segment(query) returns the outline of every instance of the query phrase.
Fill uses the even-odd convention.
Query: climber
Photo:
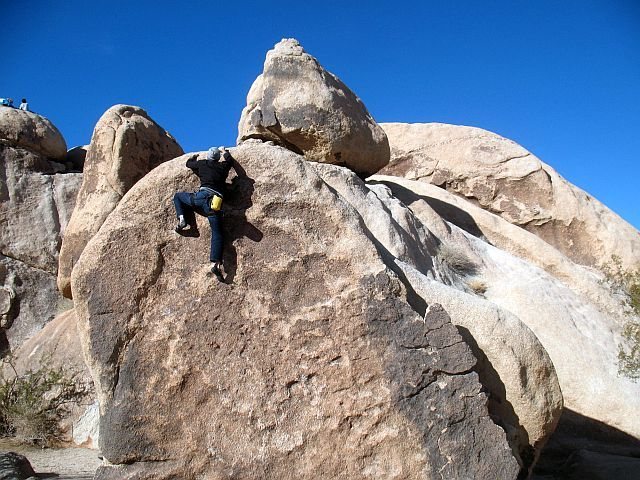
[[[19,105],[19,109],[25,111],[29,111],[29,109],[27,101],[24,97]]]
[[[186,167],[190,168],[200,179],[201,187],[195,192],[177,192],[173,199],[178,220],[175,231],[180,232],[188,226],[185,217],[185,213],[192,211],[207,217],[211,228],[211,236],[210,259],[212,266],[211,271],[220,282],[224,282],[222,270],[222,249],[223,245],[222,228],[222,214],[221,207],[225,192],[225,183],[230,170],[233,165],[233,159],[227,149],[223,146],[216,148],[210,148],[207,153],[206,159],[198,160],[198,154],[193,155],[186,161]]]

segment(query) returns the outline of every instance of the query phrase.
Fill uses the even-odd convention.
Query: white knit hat
[[[220,156],[218,148],[212,147],[208,149],[207,154],[207,160],[216,160]]]

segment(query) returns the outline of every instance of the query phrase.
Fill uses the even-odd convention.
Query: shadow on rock
[[[237,246],[241,239],[246,238],[254,242],[260,242],[263,237],[263,233],[247,220],[246,212],[253,204],[252,199],[255,181],[249,177],[244,169],[238,162],[234,160],[234,168],[237,174],[232,180],[231,185],[227,187],[227,198],[225,202],[223,226],[224,242],[224,249],[223,260],[226,274],[225,283],[232,284],[237,271]]]
[[[455,225],[476,237],[481,238],[486,240],[482,231],[470,214],[456,206],[450,204],[441,200],[424,195],[419,195],[411,190],[392,182],[376,181],[368,181],[372,184],[380,184],[384,185],[390,189],[394,195],[398,199],[408,206],[415,202],[420,200],[424,201],[440,216],[445,220]]]
[[[509,445],[514,453],[522,461],[520,478],[526,478],[535,461],[535,448],[530,444],[529,436],[526,430],[520,423],[519,418],[512,405],[507,399],[506,388],[498,373],[482,350],[469,330],[458,325],[456,327],[461,337],[469,346],[473,354],[479,360],[474,369],[478,376],[481,384],[486,388],[489,395],[488,408],[491,419],[505,431]]]
[[[600,421],[582,415],[569,409],[564,409],[557,427],[542,452],[534,471],[533,479],[571,480],[580,478],[584,480],[609,478],[640,479],[640,440]]]

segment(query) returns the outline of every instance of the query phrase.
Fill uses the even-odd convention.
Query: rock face
[[[71,298],[70,279],[71,273],[76,262],[89,239],[97,232],[106,218],[127,191],[132,186],[149,171],[165,161],[177,157],[183,153],[182,149],[170,135],[149,117],[145,111],[137,107],[122,105],[116,105],[105,112],[95,127],[86,157],[83,183],[78,194],[76,207],[72,215],[61,249],[58,276],[58,288],[67,298]]]
[[[380,173],[431,183],[470,200],[485,209],[535,234],[580,265],[599,266],[610,261],[613,254],[619,256],[626,268],[635,269],[640,263],[640,232],[588,194],[569,183],[532,154],[514,142],[482,129],[442,124],[411,124],[390,123],[382,125],[390,141],[393,161]]]
[[[49,161],[42,157],[27,150],[0,145],[0,153],[3,163],[0,173],[0,216],[3,226],[0,236],[0,252],[4,255],[32,266],[55,274],[57,268],[58,252],[61,240],[60,234],[68,220],[81,179],[81,174],[56,174]]]
[[[557,250],[531,234],[514,226],[500,217],[466,203],[463,199],[427,183],[379,175],[369,178],[370,184],[383,185],[389,188],[395,198],[401,199],[424,224],[432,227],[434,235],[444,244],[455,245],[460,255],[475,267],[471,273],[458,273],[447,282],[457,289],[475,293],[469,285],[480,284],[483,291],[474,295],[476,301],[464,300],[460,293],[452,295],[445,286],[428,279],[411,281],[416,291],[428,302],[437,299],[451,315],[453,323],[468,329],[499,375],[508,392],[512,387],[507,379],[513,378],[517,364],[527,364],[532,371],[520,388],[540,396],[533,404],[544,405],[549,399],[550,388],[536,389],[536,372],[545,372],[532,366],[536,363],[529,355],[522,335],[513,330],[511,334],[501,335],[506,341],[501,348],[499,335],[492,335],[491,318],[498,327],[497,331],[508,331],[509,317],[514,315],[531,329],[551,357],[560,382],[565,406],[586,419],[591,419],[640,439],[640,426],[632,412],[640,410],[640,385],[617,375],[617,352],[625,319],[623,306],[603,283],[604,277],[595,270],[577,265]],[[506,396],[524,425],[541,414],[530,417],[525,413],[537,411],[532,407],[518,408],[519,398],[526,399],[526,394]],[[442,229],[434,219],[435,208],[444,217],[452,221],[447,229]],[[435,265],[446,263],[446,255],[438,254]],[[518,359],[510,359],[510,353],[517,353]],[[494,337],[490,343],[485,343],[488,335]],[[504,250],[495,248],[491,243],[501,246]]]
[[[80,173],[56,173],[64,170],[65,143],[60,134],[49,121],[38,115],[2,107],[0,111],[0,200],[0,288],[3,292],[2,327],[0,331],[0,351],[4,352],[16,346],[38,330],[57,313],[59,301],[55,283],[61,236],[74,207],[75,199],[82,177]]]
[[[397,271],[410,284],[413,291],[427,304],[440,303],[451,316],[452,323],[457,325],[479,361],[475,369],[489,394],[489,412],[508,433],[509,442],[520,462],[526,469],[533,464],[557,424],[562,409],[563,399],[552,362],[544,348],[529,328],[516,316],[492,303],[464,291],[466,284],[455,272],[451,273],[439,258],[442,243],[467,244],[466,238],[453,238],[451,227],[427,204],[417,205],[399,192],[381,183],[381,179],[394,180],[394,177],[372,176],[366,185],[343,168],[317,164],[315,168],[329,186],[358,211],[370,232],[387,252],[393,256]],[[425,183],[405,181],[413,186],[433,187]]]
[[[238,142],[251,138],[270,140],[308,158],[313,161],[346,166],[358,173],[367,175],[377,172],[389,162],[389,145],[386,136],[370,115],[360,99],[334,75],[323,68],[315,58],[305,52],[295,39],[284,39],[267,53],[263,72],[255,81],[247,97],[247,105],[243,111],[239,124]]]
[[[24,149],[33,152],[46,159],[63,162],[67,153],[66,143],[58,129],[46,118],[34,113],[12,108],[0,108],[0,143],[11,147]]]
[[[620,303],[603,284],[603,278],[591,269],[578,265],[557,249],[536,235],[521,228],[455,194],[429,183],[404,179],[399,177],[377,175],[368,179],[372,183],[379,183],[390,188],[394,196],[408,206],[426,220],[430,219],[429,225],[434,226],[433,217],[439,217],[467,232],[542,269],[585,297],[590,299],[603,310],[613,315],[621,315]],[[439,231],[446,235],[446,229]]]
[[[101,451],[111,464],[98,470],[97,479],[240,478],[516,478],[519,468],[502,430],[489,419],[486,396],[473,369],[475,359],[442,308],[435,304],[425,306],[410,293],[412,287],[392,271],[392,258],[374,240],[361,215],[317,174],[313,165],[286,149],[246,143],[231,152],[245,171],[233,179],[225,206],[225,262],[228,284],[219,284],[207,273],[208,226],[202,217],[194,225],[204,238],[181,237],[173,233],[173,192],[195,186],[197,180],[184,166],[186,156],[163,164],[137,183],[126,195],[87,246],[73,273],[72,286],[83,344],[101,404]]]

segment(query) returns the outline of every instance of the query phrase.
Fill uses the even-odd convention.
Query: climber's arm
[[[186,167],[189,168],[195,172],[193,173],[197,173],[198,169],[198,163],[197,165],[198,159],[197,161],[198,154],[195,154],[190,157],[189,158],[186,163]]]

